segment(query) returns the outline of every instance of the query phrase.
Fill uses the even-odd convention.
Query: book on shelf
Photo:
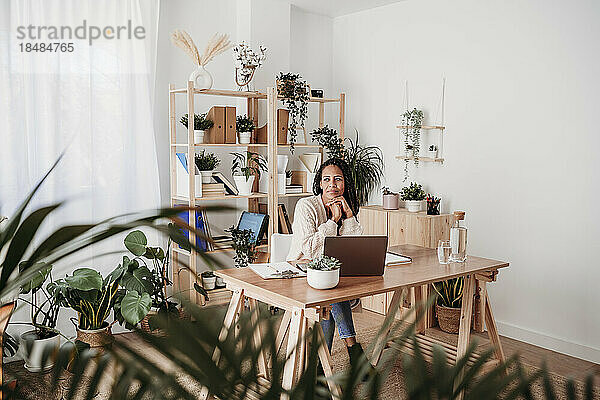
[[[228,194],[233,195],[237,195],[240,193],[239,192],[235,185],[224,176],[224,174],[218,171],[214,171],[212,176],[218,183],[222,183],[224,186],[227,193]]]
[[[290,221],[284,204],[278,204],[278,217],[279,233],[287,234],[291,234],[292,233],[292,229]]]
[[[206,239],[206,237],[210,237],[205,212],[201,211],[196,213],[196,220],[195,227],[197,231],[203,233],[204,238],[196,234],[196,246],[200,249],[204,251],[209,250],[209,243]],[[189,211],[184,211],[178,214],[178,218],[179,218],[189,225]],[[182,228],[178,228],[179,233],[187,237],[189,236],[189,230]],[[183,246],[179,245],[179,247],[188,251],[191,250],[189,246]]]
[[[202,197],[221,197],[226,193],[224,184],[220,183],[213,183],[209,184],[203,184],[202,191]]]
[[[294,194],[303,193],[303,186],[298,184],[292,184],[290,185],[286,185],[286,191],[285,189],[286,194]]]

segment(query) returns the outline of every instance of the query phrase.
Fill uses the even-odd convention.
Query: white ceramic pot
[[[289,185],[287,186],[291,185],[292,181],[292,178],[290,177],[286,177],[286,185]]]
[[[265,174],[261,174],[259,181],[259,186],[258,188],[259,192],[264,193],[268,193],[269,183],[269,177]]]
[[[408,212],[417,212],[421,211],[422,201],[418,200],[406,200],[405,202],[405,206]]]
[[[285,174],[289,158],[288,155],[277,155],[277,170],[278,174]]]
[[[222,277],[217,276],[216,278],[215,287],[225,287],[225,285],[224,281]]]
[[[215,288],[216,282],[216,277],[214,276],[210,277],[202,277],[202,281],[204,289],[209,290],[211,290]]]
[[[196,144],[200,144],[204,143],[204,139],[205,131],[203,130],[194,130],[194,143]]]
[[[252,193],[252,188],[255,177],[254,175],[250,176],[248,180],[245,179],[247,178],[243,175],[234,175],[233,178],[236,186],[239,192],[239,195],[251,195]]]
[[[54,366],[54,357],[58,353],[60,345],[60,337],[57,333],[55,336],[45,339],[36,339],[37,337],[34,330],[23,333],[20,337],[20,347],[23,358],[25,362],[24,367],[31,372],[39,372],[48,370]],[[52,352],[44,364],[43,361],[43,355],[46,349],[51,349]]]
[[[399,198],[398,194],[384,194],[383,197],[383,206],[382,204],[383,209],[390,210],[397,210],[399,207]]]
[[[436,160],[437,156],[438,151],[436,150],[429,150],[428,153],[429,153],[429,157]]]
[[[339,281],[339,276],[340,268],[330,271],[326,271],[316,270],[308,268],[307,271],[307,283],[312,287],[316,289],[328,289],[333,288],[338,285]]]
[[[202,183],[207,183],[207,184],[211,183],[212,174],[212,170],[208,171],[200,171],[202,178]]]
[[[239,132],[239,143],[242,144],[250,144],[251,132]]]
[[[286,192],[286,177],[285,172],[283,173],[278,173],[277,175],[278,181],[277,179],[277,184],[278,194],[285,194]]]

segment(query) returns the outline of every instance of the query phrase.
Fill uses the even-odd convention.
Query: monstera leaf
[[[52,269],[52,265],[48,265],[43,262],[38,262],[31,266],[36,271],[31,279],[24,284],[21,288],[21,293],[26,294],[33,290],[34,291],[40,288],[46,280]]]
[[[137,256],[141,256],[145,254],[146,251],[147,239],[144,233],[139,230],[135,230],[127,235],[124,241],[125,247],[133,254]]]
[[[129,291],[136,291],[140,293],[152,292],[153,286],[151,281],[152,275],[151,271],[147,267],[143,266],[136,269],[132,272],[125,272],[122,279],[121,283],[123,287]]]
[[[103,279],[101,275],[96,271],[92,269],[88,268],[79,268],[74,271],[72,276],[65,277],[65,281],[69,284],[70,287],[83,291],[95,290],[102,291],[103,283]]]
[[[140,322],[148,313],[150,309],[152,301],[148,293],[142,293],[141,295],[135,291],[128,291],[121,301],[120,308],[121,313],[126,322],[134,325]]]

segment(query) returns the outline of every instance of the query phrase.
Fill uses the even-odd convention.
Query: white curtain
[[[0,5],[0,215],[9,215],[64,150],[65,156],[37,196],[34,206],[67,199],[65,208],[44,226],[45,232],[67,223],[79,223],[95,221],[127,212],[158,207],[160,203],[158,172],[152,112],[159,0],[1,0]],[[16,33],[19,26],[68,26],[74,29],[85,21],[88,27],[127,26],[130,19],[132,27],[143,26],[145,39],[123,37],[111,40],[100,38],[89,45],[87,40],[70,39],[37,41],[26,38],[21,40]],[[73,43],[73,52],[21,52],[21,45],[50,42]],[[92,257],[108,250],[124,249],[120,237],[86,254]],[[114,260],[94,266],[94,258],[86,263],[105,274],[117,265],[118,261],[114,256]]]

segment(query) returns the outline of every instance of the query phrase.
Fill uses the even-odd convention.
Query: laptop
[[[336,258],[342,262],[340,276],[383,276],[384,270],[388,240],[387,236],[329,236],[325,237],[324,250],[324,255]]]

